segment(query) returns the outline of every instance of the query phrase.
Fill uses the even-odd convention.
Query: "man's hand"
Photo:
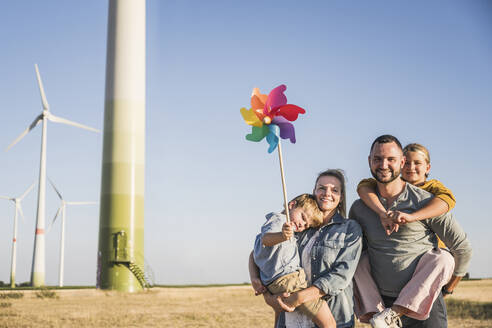
[[[381,212],[379,215],[380,221],[387,235],[391,235],[390,234],[395,231],[398,231],[399,227],[400,226],[396,223],[395,223],[393,219],[393,215],[394,215],[392,211],[385,212],[387,213]]]
[[[256,296],[260,295],[266,292],[267,291],[266,287],[262,284],[261,280],[257,278],[253,278],[251,282],[253,288]]]
[[[282,229],[282,236],[286,239],[284,240],[289,240],[294,234],[294,223],[290,222],[286,223],[283,224]]]

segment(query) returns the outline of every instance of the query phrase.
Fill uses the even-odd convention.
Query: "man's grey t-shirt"
[[[396,297],[405,285],[411,278],[422,255],[431,249],[438,246],[435,234],[439,236],[450,250],[454,257],[456,262],[454,274],[461,277],[465,274],[471,255],[471,248],[464,232],[450,213],[445,214],[438,217],[409,223],[400,226],[398,232],[394,232],[388,237],[380,222],[378,215],[370,209],[360,200],[355,201],[350,210],[349,217],[356,220],[362,227],[370,261],[372,275],[382,295]],[[382,204],[389,210],[396,210],[409,213],[413,212],[424,206],[433,198],[432,194],[410,184],[406,183],[403,191],[392,204],[386,204],[385,198],[379,197]]]
[[[300,260],[296,240],[294,237],[288,240],[273,246],[263,246],[262,239],[265,233],[281,232],[283,224],[286,222],[286,217],[284,214],[276,213],[270,213],[265,216],[267,220],[263,225],[261,229],[261,233],[256,236],[253,255],[254,256],[254,260],[260,271],[260,277],[264,285],[268,285],[269,284],[278,278],[296,271],[300,269]]]

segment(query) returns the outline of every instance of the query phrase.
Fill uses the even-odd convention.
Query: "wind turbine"
[[[17,234],[17,230],[18,214],[20,214],[22,219],[24,218],[23,211],[22,212],[21,202],[26,195],[31,191],[35,183],[33,183],[20,197],[14,198],[9,197],[5,196],[0,196],[0,198],[10,200],[14,202],[15,204],[14,227],[12,245],[11,265],[11,269],[10,280],[11,288],[15,288],[16,261],[16,252]]]
[[[38,287],[45,285],[45,203],[46,181],[46,159],[47,137],[47,124],[48,120],[56,123],[60,123],[69,125],[96,132],[99,132],[99,130],[53,115],[50,111],[49,105],[46,98],[42,82],[37,64],[35,64],[36,75],[41,97],[42,105],[43,109],[41,114],[37,116],[27,129],[25,130],[8,146],[7,151],[18,142],[38,124],[42,121],[42,135],[38,192],[37,214],[32,268],[31,275],[31,286]]]
[[[65,223],[66,205],[94,205],[98,202],[69,202],[64,200],[61,194],[57,189],[51,180],[50,181],[51,184],[61,201],[61,204],[48,230],[49,231],[61,212],[62,223],[61,232],[60,250],[59,271],[59,286],[63,288],[64,270],[64,250],[65,228]]]

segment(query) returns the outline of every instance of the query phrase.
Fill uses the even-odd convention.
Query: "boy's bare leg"
[[[336,328],[336,322],[326,302],[323,302],[322,306],[321,307],[316,315],[312,320],[318,327],[323,328]]]

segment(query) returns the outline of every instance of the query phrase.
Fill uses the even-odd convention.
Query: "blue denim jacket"
[[[328,224],[319,228],[320,233],[311,251],[311,267],[312,275],[311,277],[312,285],[318,288],[326,294],[323,298],[327,301],[329,307],[337,323],[337,328],[354,327],[353,294],[352,279],[356,269],[360,256],[362,248],[362,232],[361,228],[357,222],[353,220],[344,218],[337,213]],[[299,252],[301,255],[305,246],[316,231],[316,229],[308,229],[300,234],[298,240]],[[285,327],[283,314],[277,327]]]

